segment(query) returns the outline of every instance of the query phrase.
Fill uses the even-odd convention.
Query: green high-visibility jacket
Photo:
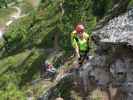
[[[73,31],[71,34],[71,40],[73,48],[79,48],[80,51],[87,51],[89,47],[89,36],[85,31],[83,34],[83,39],[80,39],[77,35],[76,31]]]

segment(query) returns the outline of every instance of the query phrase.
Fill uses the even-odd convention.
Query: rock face
[[[96,69],[97,69],[101,68],[107,72],[106,74],[101,71],[99,69],[99,76],[101,72],[101,75],[104,74],[103,77],[108,75],[110,79],[109,78],[110,82],[109,83],[118,87],[119,86],[121,90],[128,94],[126,100],[132,100],[133,94],[133,49],[132,51],[133,45],[133,9],[129,9],[126,13],[117,17],[116,17],[108,22],[105,26],[100,29],[96,30],[93,32],[93,36],[99,39],[97,47],[97,52],[96,56],[92,62],[91,61],[93,68],[95,65]],[[95,74],[93,75],[97,78],[99,77]],[[99,80],[101,80],[100,77]],[[107,84],[107,81],[106,82]]]
[[[108,22],[105,26],[100,29],[97,30],[93,32],[93,34],[99,37],[101,42],[111,42],[116,44],[117,43],[126,43],[124,44],[133,46],[133,9],[129,9],[129,11],[128,11],[124,14],[117,17],[116,17]]]

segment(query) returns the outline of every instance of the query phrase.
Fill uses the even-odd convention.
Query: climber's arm
[[[77,43],[76,39],[74,38],[75,36],[75,32],[74,30],[71,34],[71,42],[72,46],[75,50],[77,58],[78,57],[80,57],[78,44]]]

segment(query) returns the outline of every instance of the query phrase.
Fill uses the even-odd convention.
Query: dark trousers
[[[80,58],[78,59],[79,65],[82,65],[84,61],[85,60],[89,60],[89,57],[87,55],[88,51],[80,51]]]

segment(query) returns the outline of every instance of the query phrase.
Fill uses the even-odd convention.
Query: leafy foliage
[[[27,30],[26,30],[28,27],[30,22],[29,18],[31,17],[27,18],[29,17],[22,19],[14,24],[10,27],[6,34],[3,35],[5,36],[3,36],[5,40],[5,43],[6,51],[13,50],[18,50],[19,48],[23,48],[22,45],[22,44],[26,43],[26,35],[29,35]]]
[[[129,7],[133,7],[133,0],[130,0]]]
[[[75,24],[79,22],[83,22],[84,23],[86,27],[86,31],[90,32],[92,30],[96,23],[95,18],[91,13],[91,6],[90,8],[91,0],[89,4],[88,5],[88,0],[85,1],[83,6],[82,4],[84,3],[82,1],[67,1],[58,0],[55,2],[46,0],[45,3],[41,4],[38,10],[36,12],[34,9],[30,15],[30,16],[24,18],[19,21],[18,21],[10,27],[8,32],[6,33],[4,37],[7,50],[9,51],[32,47],[36,46],[40,46],[45,48],[50,47],[52,48],[56,44],[63,49],[68,50],[71,48],[70,42],[70,34],[69,34],[73,29]],[[58,41],[55,40],[58,39]],[[85,8],[83,7],[86,6]]]
[[[109,8],[112,3],[111,4],[111,0],[92,0],[92,3],[93,7],[92,5],[93,13],[94,15],[101,18],[102,17],[106,14]]]
[[[6,89],[5,87],[4,91],[0,90],[0,94],[1,100],[7,100],[5,99],[16,100],[26,100],[26,98],[23,92],[18,89],[14,83],[11,82],[6,84]],[[3,82],[2,76],[1,79]],[[6,82],[8,82],[7,79]],[[5,78],[6,78],[6,76],[4,77]],[[8,77],[9,76],[7,76],[7,77]],[[6,79],[4,79],[4,80],[5,80]]]
[[[5,7],[7,8],[8,6],[8,4],[12,3],[14,3],[12,2],[17,3],[18,0],[0,0],[0,8]]]

